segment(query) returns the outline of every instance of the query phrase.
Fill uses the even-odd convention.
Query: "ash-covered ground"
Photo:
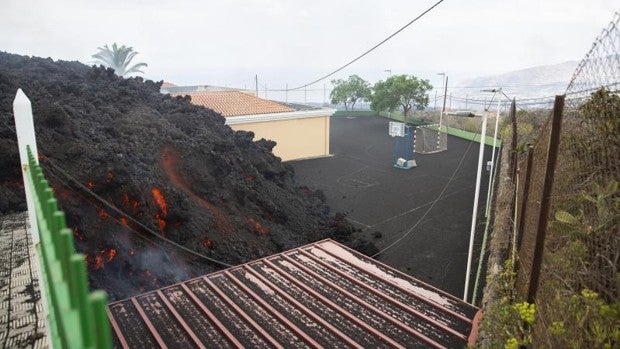
[[[106,289],[112,299],[119,299],[216,270],[223,267],[174,246],[157,236],[164,237],[188,249],[229,264],[238,264],[327,237],[335,238],[352,246],[370,251],[373,246],[365,242],[351,240],[352,229],[341,215],[331,215],[322,192],[310,190],[296,181],[293,169],[271,153],[274,142],[267,140],[252,141],[253,133],[234,131],[224,124],[224,118],[213,111],[190,104],[189,99],[159,94],[161,82],[115,76],[111,69],[87,66],[80,63],[22,56],[0,52],[0,213],[23,211],[25,207],[11,102],[20,87],[32,101],[40,162],[66,215],[69,228],[73,230],[77,250],[85,254],[89,269],[91,287]],[[99,199],[109,202],[109,207]]]

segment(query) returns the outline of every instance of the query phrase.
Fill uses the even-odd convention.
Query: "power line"
[[[319,78],[309,83],[294,88],[288,89],[288,91],[293,90],[297,90],[312,85],[325,79],[337,73],[352,64],[359,60],[392,38],[411,25],[421,18],[440,4],[445,0],[440,0],[424,11],[412,20],[380,42],[369,49],[363,53],[334,71]],[[275,91],[287,91],[287,90],[272,90]]]

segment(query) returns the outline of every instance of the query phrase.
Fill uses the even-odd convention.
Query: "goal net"
[[[425,154],[429,154],[447,150],[447,128],[443,124],[440,131],[438,124],[433,124],[431,125],[417,126],[414,133],[413,148],[416,153]]]

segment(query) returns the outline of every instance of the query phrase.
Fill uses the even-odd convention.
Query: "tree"
[[[347,111],[350,104],[352,110],[354,109],[354,105],[359,101],[368,101],[371,96],[370,84],[368,82],[356,75],[352,75],[346,80],[339,79],[330,81],[336,87],[330,92],[331,104],[345,103],[344,104]]]
[[[415,107],[418,110],[423,110],[428,104],[429,100],[427,92],[433,88],[428,80],[420,79],[413,75],[393,75],[384,81],[380,81],[375,84],[373,89],[374,93],[371,99],[371,109],[378,112],[387,110],[392,112],[398,108],[402,107],[404,116],[404,122],[407,123],[407,116],[409,111]]]
[[[138,63],[132,66],[130,66],[132,59],[139,53],[134,51],[132,47],[127,47],[123,45],[119,47],[114,43],[111,50],[107,44],[98,48],[99,52],[91,56],[96,59],[96,62],[106,67],[114,69],[115,73],[120,76],[124,76],[133,73],[145,73],[139,69],[148,65],[145,63]]]

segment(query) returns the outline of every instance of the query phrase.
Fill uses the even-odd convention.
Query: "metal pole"
[[[531,182],[531,174],[533,171],[532,167],[533,159],[533,155],[534,149],[532,145],[528,145],[527,158],[526,163],[524,183],[523,194],[521,198],[520,216],[515,218],[514,226],[516,227],[517,237],[513,243],[516,247],[517,250],[520,250],[521,241],[522,241],[523,232],[525,221],[522,217],[525,217],[527,213],[527,204],[529,199],[529,195]],[[515,183],[519,178],[517,175],[515,178]],[[519,191],[516,189],[516,196],[518,196]],[[519,209],[515,206],[515,212]]]
[[[307,87],[304,87],[304,103],[307,103]]]
[[[258,96],[258,82],[257,73],[255,76],[255,94],[257,98]]]
[[[264,90],[265,97],[263,98],[267,99],[267,85],[265,85]]]
[[[441,130],[442,123],[442,119],[445,112],[446,104],[447,91],[448,81],[448,76],[445,77],[444,90],[444,97],[443,102],[442,111],[440,115],[439,126],[439,130]]]
[[[468,94],[466,94],[465,107],[466,111],[468,108]]]
[[[490,209],[490,205],[491,183],[491,179],[493,175],[496,161],[495,156],[497,136],[498,129],[498,125],[500,114],[500,103],[501,105],[500,99],[498,99],[497,108],[496,120],[495,124],[493,144],[491,162],[491,167],[489,173],[489,180],[487,197],[486,204],[485,217],[489,216]]]
[[[483,115],[482,129],[481,132],[479,154],[477,175],[473,208],[472,219],[468,252],[468,258],[466,272],[463,301],[467,302],[468,296],[471,267],[473,251],[473,247],[476,228],[479,196],[481,179],[485,143],[484,142],[484,135],[486,135],[487,114],[486,111]]]
[[[517,133],[516,110],[516,100],[517,99],[513,98],[510,109],[510,114],[512,126],[511,154],[511,169],[512,179],[514,180],[516,176],[517,160],[516,152],[518,135]]]
[[[559,149],[561,128],[565,96],[561,95],[555,97],[552,122],[548,145],[545,174],[543,184],[543,190],[535,243],[527,300],[530,303],[534,303],[538,287],[546,234],[549,216],[549,212],[551,208],[551,196],[554,179],[554,175],[557,159]]]
[[[326,104],[326,84],[324,84],[323,99],[323,104]]]
[[[288,84],[287,82],[285,89],[285,102],[288,102]]]

